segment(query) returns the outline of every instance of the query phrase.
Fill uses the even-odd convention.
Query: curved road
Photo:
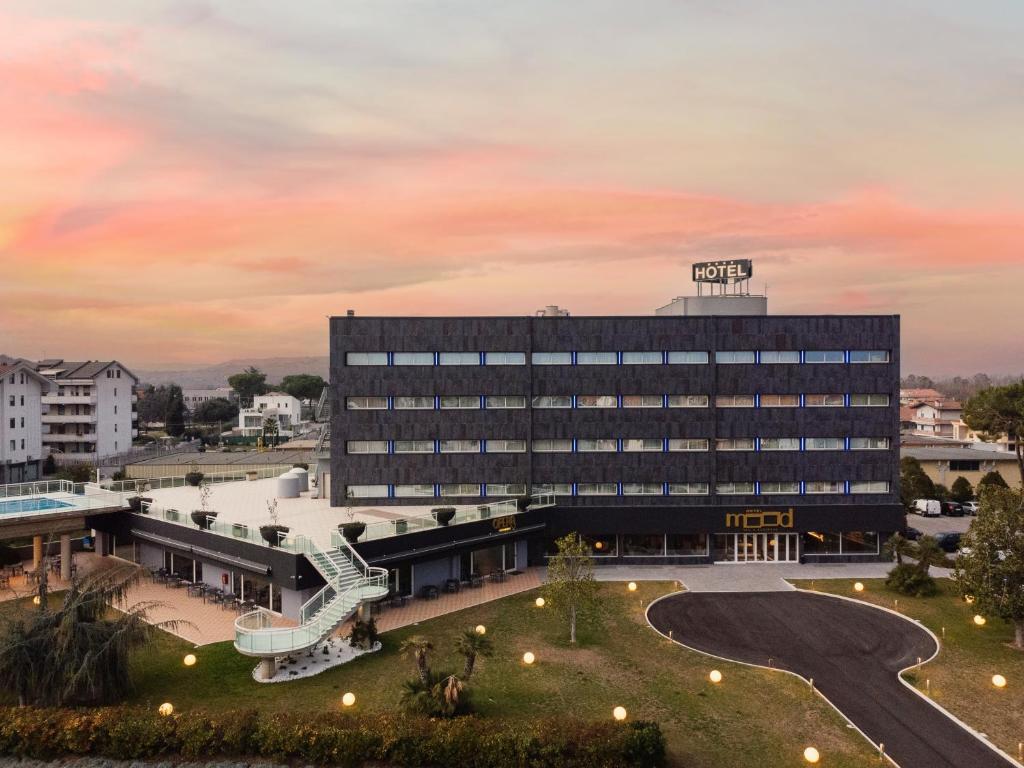
[[[647,617],[653,627],[690,648],[738,661],[781,668],[814,680],[815,686],[875,743],[884,743],[886,751],[901,768],[1005,768],[1013,764],[899,682],[898,671],[932,656],[937,646],[932,636],[912,622],[870,606],[823,595],[800,592],[775,592],[767,593],[680,593],[651,604]]]

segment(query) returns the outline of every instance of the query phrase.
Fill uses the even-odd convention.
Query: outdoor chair
[[[457,579],[452,578],[445,580],[444,587],[444,592],[452,594],[460,592],[460,583]]]

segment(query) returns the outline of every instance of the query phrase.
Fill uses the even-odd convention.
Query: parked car
[[[907,526],[899,533],[906,539],[910,541],[917,541],[922,536],[922,532],[918,529],[913,527]]]
[[[940,516],[942,512],[939,500],[923,499],[916,499],[914,506],[914,512],[925,517]]]
[[[962,534],[955,532],[940,532],[935,535],[935,539],[941,549],[948,553],[956,553],[959,548]]]
[[[967,501],[962,504],[962,507],[966,515],[976,516],[978,512],[979,505],[977,501]]]
[[[947,516],[956,517],[960,517],[964,516],[964,511],[960,503],[953,501],[943,501],[941,507],[941,514]]]

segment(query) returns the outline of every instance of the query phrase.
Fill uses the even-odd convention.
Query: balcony
[[[79,424],[94,423],[98,420],[95,413],[86,415],[74,414],[60,414],[51,412],[43,415],[42,420],[44,424]]]
[[[63,434],[55,433],[46,434],[46,443],[63,442],[84,442],[91,443],[95,441],[96,437],[94,433],[80,435],[72,433]]]
[[[97,395],[82,395],[78,396],[64,395],[50,394],[42,395],[42,405],[95,405],[97,402]]]

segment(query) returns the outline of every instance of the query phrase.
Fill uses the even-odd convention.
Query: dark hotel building
[[[553,309],[526,317],[333,317],[330,322],[332,424],[329,486],[332,506],[461,505],[547,493],[554,505],[528,510],[483,531],[478,524],[357,544],[369,562],[396,567],[486,546],[505,546],[505,568],[541,563],[554,538],[571,530],[581,533],[600,562],[656,563],[836,561],[878,559],[881,540],[904,524],[898,496],[899,316],[769,316],[762,297],[721,293],[680,299],[652,316],[575,317]]]

